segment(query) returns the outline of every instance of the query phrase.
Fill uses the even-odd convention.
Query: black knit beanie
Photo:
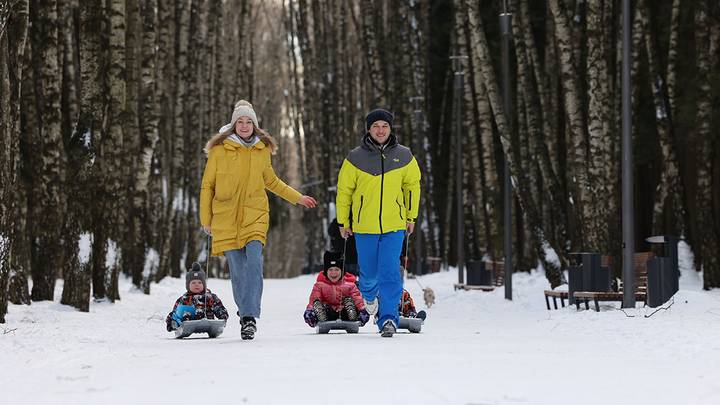
[[[344,272],[343,267],[343,258],[341,253],[329,251],[325,251],[324,256],[324,266],[323,273],[327,278],[327,270],[332,267],[336,267],[340,268],[342,272]]]
[[[394,115],[390,112],[382,108],[378,108],[373,110],[367,114],[366,119],[366,131],[368,131],[374,122],[379,121],[383,121],[387,122],[392,130],[393,125]]]

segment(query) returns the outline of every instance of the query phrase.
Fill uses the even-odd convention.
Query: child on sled
[[[354,277],[348,277],[343,270],[342,257],[340,253],[326,251],[324,255],[324,270],[319,275],[310,295],[309,302],[304,313],[304,320],[309,326],[313,327],[319,322],[341,319],[347,321],[359,321],[361,327],[371,318],[365,307],[361,294],[354,282]]]
[[[426,312],[422,310],[418,312],[415,307],[414,302],[410,294],[404,287],[401,297],[401,301],[399,305],[399,314],[401,317],[414,318],[419,318],[424,321],[426,317]],[[404,277],[406,269],[402,264],[400,267],[401,277],[405,278]],[[403,257],[401,257],[401,264],[403,261]],[[404,263],[407,263],[407,260],[405,259]]]
[[[206,275],[198,263],[193,263],[192,268],[186,275],[186,292],[176,300],[172,310],[168,315],[166,319],[167,329],[168,332],[175,330],[181,325],[183,321],[205,319],[215,319],[228,320],[228,313],[226,309],[219,298],[206,287]]]

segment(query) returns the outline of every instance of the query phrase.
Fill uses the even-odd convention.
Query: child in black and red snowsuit
[[[210,319],[216,319],[228,320],[228,313],[218,296],[206,288],[206,275],[198,263],[193,263],[192,269],[186,273],[186,292],[176,300],[172,310],[166,318],[167,330],[170,331],[177,329],[182,322],[188,320],[196,320],[205,318]]]

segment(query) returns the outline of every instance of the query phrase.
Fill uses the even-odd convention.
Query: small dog
[[[430,288],[428,287],[423,289],[424,300],[427,307],[428,308],[430,308],[435,301],[435,296],[434,291]]]

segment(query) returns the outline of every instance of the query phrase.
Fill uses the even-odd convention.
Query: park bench
[[[636,300],[645,302],[647,295],[647,262],[655,255],[651,252],[639,252],[634,254],[635,282],[635,290],[634,292]],[[589,301],[592,300],[595,305],[595,310],[599,313],[599,302],[616,301],[623,301],[623,293],[622,286],[618,292],[604,292],[582,291],[574,292],[575,303],[578,311],[580,307],[580,301],[584,301],[586,309],[589,309]]]
[[[554,299],[553,300],[554,309],[558,309],[557,302],[558,297],[561,302],[562,307],[565,308],[565,299],[568,299],[569,295],[569,291],[557,290],[545,290],[544,292],[547,309],[551,310],[549,299],[550,298]]]

